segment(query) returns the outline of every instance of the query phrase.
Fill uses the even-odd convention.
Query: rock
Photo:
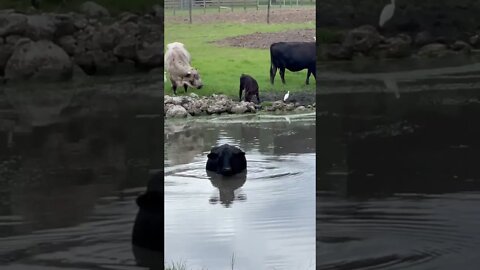
[[[470,37],[469,39],[469,43],[475,48],[480,48],[480,35],[476,34],[476,35]]]
[[[369,25],[365,25],[356,28],[348,32],[342,45],[345,48],[347,48],[357,52],[367,53],[379,44],[381,39],[379,34],[377,30],[373,26]]]
[[[98,75],[110,75],[114,73],[116,69],[116,64],[118,63],[118,59],[114,56],[112,52],[107,52],[100,50],[95,50],[93,51],[88,51],[82,54],[77,55],[76,54],[74,58],[76,63],[89,75],[97,74]]]
[[[121,25],[129,22],[136,23],[138,22],[139,18],[139,16],[130,12],[123,12],[123,13],[119,15]]]
[[[0,14],[0,37],[4,37],[8,35],[20,35],[24,34],[28,24],[27,23],[27,16],[21,14],[3,13],[4,14]]]
[[[417,52],[418,56],[425,57],[441,57],[449,53],[446,45],[444,44],[437,43],[433,43],[424,46]]]
[[[146,68],[149,68],[162,67],[164,58],[163,57],[163,43],[161,42],[154,42],[156,43],[146,45],[141,49],[137,51],[137,59],[140,65]]]
[[[353,56],[353,52],[352,48],[348,47],[345,47],[340,44],[329,44],[327,47],[327,56],[329,59],[336,60],[351,60]]]
[[[194,93],[190,93],[190,97],[195,98],[193,99],[197,99],[200,97],[198,95]]]
[[[110,17],[110,14],[108,10],[102,6],[92,1],[87,1],[80,6],[80,11],[84,14],[89,17],[99,18],[100,17]]]
[[[292,103],[288,103],[285,108],[287,111],[293,111],[295,109],[295,105]]]
[[[81,30],[85,29],[88,25],[88,20],[84,17],[76,16],[72,19],[74,20],[73,23],[76,29]]]
[[[131,35],[128,35],[123,38],[113,50],[114,55],[120,58],[121,59],[129,59],[133,60],[136,59],[137,53],[136,48],[137,50],[137,41],[135,37]]]
[[[22,38],[22,36],[18,35],[9,35],[11,36],[7,36],[5,40],[6,43],[11,45],[15,45],[16,44],[18,40]]]
[[[396,37],[390,38],[386,40],[387,44],[386,49],[386,56],[390,58],[399,58],[409,56],[411,52],[411,40],[409,36],[400,34]]]
[[[77,27],[76,22],[73,16],[65,14],[57,14],[53,16],[53,20],[55,25],[55,32],[54,34],[56,38],[58,38],[69,35],[73,35],[77,30]]]
[[[467,43],[463,41],[459,40],[457,40],[451,45],[451,49],[453,49],[455,51],[460,51],[466,53],[470,53],[472,49],[472,46],[471,46]]]
[[[128,22],[126,23],[121,25],[122,28],[125,33],[132,36],[136,37],[139,35],[140,31],[140,26],[136,23],[132,22]]]
[[[125,32],[120,28],[118,24],[112,24],[114,25],[107,26],[103,26],[97,31],[95,33],[92,38],[92,41],[96,44],[103,50],[105,51],[109,51],[111,50],[118,44],[125,34]]]
[[[24,32],[24,36],[29,38],[34,41],[43,40],[41,39],[52,40],[56,30],[56,26],[53,17],[45,15],[31,15],[27,17],[27,26]]]
[[[67,54],[72,55],[75,53],[77,42],[73,36],[69,35],[68,36],[64,36],[59,38],[57,42],[57,43]]]
[[[198,115],[202,114],[202,104],[200,101],[196,101],[192,100],[191,101],[183,104],[182,105],[187,111],[190,115]]]
[[[297,112],[301,112],[306,110],[307,109],[303,106],[300,106],[294,109],[296,110],[293,111]]]
[[[3,73],[4,70],[6,65],[14,50],[14,45],[8,44],[1,44],[0,47],[0,74]]]
[[[232,105],[231,111],[232,113],[239,114],[245,113],[248,109],[246,104],[237,104],[233,106]]]
[[[27,39],[20,39],[16,45],[13,53],[7,63],[5,70],[5,78],[12,80],[39,79],[51,81],[56,81],[70,79],[73,73],[73,65],[71,60],[64,50],[52,42],[44,40],[35,42],[33,42]]]
[[[208,106],[207,110],[206,110],[208,114],[219,114],[223,112],[225,112],[225,110],[223,106],[215,104],[215,105]]]
[[[179,105],[174,105],[169,107],[166,113],[166,116],[169,118],[183,118],[188,116],[188,114],[187,110],[183,107]]]
[[[431,43],[435,42],[435,39],[431,33],[427,31],[423,31],[418,33],[417,33],[414,39],[414,45],[417,47],[421,47]]]

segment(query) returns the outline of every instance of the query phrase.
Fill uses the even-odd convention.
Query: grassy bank
[[[245,73],[251,75],[257,80],[261,91],[278,91],[282,92],[304,90],[315,90],[315,81],[312,75],[309,86],[305,86],[306,70],[294,73],[287,70],[285,75],[286,85],[282,85],[278,72],[273,86],[269,83],[270,54],[268,49],[255,49],[232,47],[221,47],[213,42],[228,37],[250,34],[257,32],[276,32],[294,29],[311,29],[315,27],[313,22],[298,24],[245,24],[229,23],[207,24],[165,24],[165,44],[176,41],[184,43],[187,49],[192,54],[192,65],[199,70],[205,87],[195,92],[200,95],[225,94],[234,97],[238,96],[240,74]],[[169,81],[165,88],[165,94],[173,94]],[[183,90],[177,90],[177,94],[183,94]]]
[[[126,11],[143,13],[151,10],[152,6],[156,4],[163,6],[163,0],[95,0],[93,1],[107,8],[110,12],[114,14]],[[88,0],[41,0],[41,10],[45,11],[66,12],[78,10],[79,6]],[[0,0],[0,9],[16,9],[21,11],[26,10],[31,7],[30,0]]]

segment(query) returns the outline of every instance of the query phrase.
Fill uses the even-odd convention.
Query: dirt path
[[[239,47],[248,48],[255,48],[268,49],[272,43],[279,42],[309,41],[314,43],[315,29],[303,29],[301,30],[291,30],[282,32],[268,33],[261,33],[259,32],[247,35],[232,37],[217,41],[215,43],[220,45],[227,46]]]
[[[246,23],[266,23],[267,10],[261,10],[245,11],[238,9],[233,12],[229,11],[224,11],[217,13],[216,12],[204,14],[192,14],[192,22],[196,24],[209,23],[221,23],[225,22]],[[315,8],[290,8],[288,9],[279,9],[271,10],[270,17],[270,23],[303,23],[315,21]],[[165,17],[165,23],[188,23],[188,16],[170,15]],[[166,12],[170,12],[168,9]]]

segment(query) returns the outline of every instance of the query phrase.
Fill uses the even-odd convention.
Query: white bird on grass
[[[383,9],[380,15],[379,24],[380,27],[383,27],[384,24],[393,17],[395,8],[395,0],[391,0],[391,3],[386,5]]]
[[[284,102],[288,99],[289,95],[289,90],[284,96],[283,102],[284,100]]]
[[[393,92],[395,96],[397,99],[400,98],[400,93],[397,82],[392,78],[388,77],[383,79],[386,87],[389,91]]]

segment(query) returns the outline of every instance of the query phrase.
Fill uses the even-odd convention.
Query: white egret
[[[283,98],[284,102],[288,99],[289,95],[289,90],[284,96],[284,100]]]
[[[386,5],[383,9],[380,15],[379,24],[380,27],[383,27],[384,24],[393,17],[394,12],[395,8],[395,0],[391,0],[391,3]]]

